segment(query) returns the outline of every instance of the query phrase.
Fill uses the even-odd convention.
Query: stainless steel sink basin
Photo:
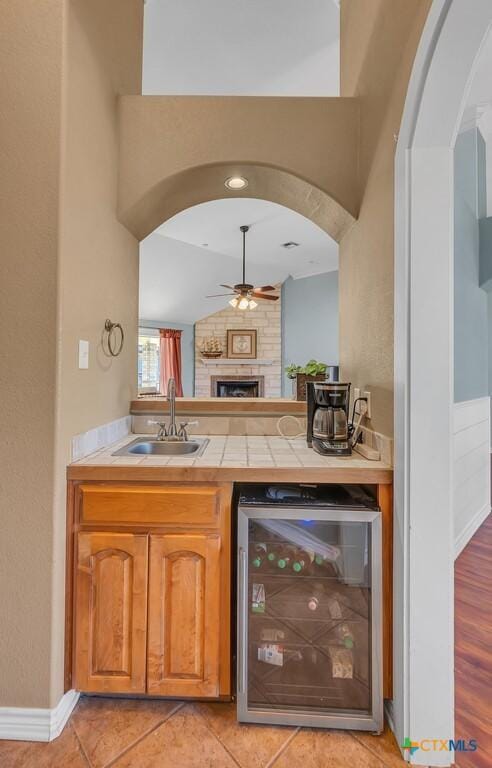
[[[188,441],[173,441],[167,440],[159,441],[151,438],[141,437],[131,442],[112,454],[113,456],[134,455],[184,456],[189,456],[195,458],[201,455],[209,442],[208,438],[189,439]]]

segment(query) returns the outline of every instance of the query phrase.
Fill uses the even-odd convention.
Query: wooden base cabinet
[[[202,485],[202,492],[195,482],[192,488],[184,484],[148,486],[149,496],[145,495],[145,486],[74,485],[69,496],[74,507],[69,512],[69,561],[73,559],[73,595],[68,597],[67,613],[73,615],[73,647],[66,657],[72,661],[66,676],[69,685],[82,692],[136,694],[185,698],[219,698],[229,696],[231,691],[230,670],[230,515],[232,486],[226,483]],[[128,519],[120,526],[116,521],[119,504],[125,517],[135,514],[135,523]],[[69,573],[69,593],[72,581]]]
[[[168,696],[215,697],[219,696],[219,652],[220,602],[220,536],[213,534],[183,534],[177,535],[150,536],[150,555],[147,689],[150,694]]]
[[[79,689],[90,692],[145,693],[147,616],[147,578],[148,544],[146,535],[86,532],[78,533],[77,540],[76,640],[75,675]]]

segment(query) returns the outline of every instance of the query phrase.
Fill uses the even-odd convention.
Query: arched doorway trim
[[[398,739],[454,739],[454,632],[453,577],[454,555],[452,437],[453,427],[453,216],[454,212],[453,161],[454,144],[478,55],[492,18],[491,0],[433,0],[412,73],[397,148],[395,170],[395,562],[395,697],[392,715]],[[446,766],[453,762],[452,752],[418,750],[410,758],[412,764]]]

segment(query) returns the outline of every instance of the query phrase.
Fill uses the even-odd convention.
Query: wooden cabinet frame
[[[218,699],[231,699],[231,635],[235,636],[231,623],[231,592],[233,588],[231,568],[231,504],[233,487],[232,482],[181,482],[125,481],[123,487],[135,488],[144,486],[153,488],[194,489],[194,494],[201,485],[209,494],[213,488],[222,495],[220,520],[214,528],[210,516],[205,526],[182,524],[149,524],[141,519],[139,523],[129,522],[125,523],[83,522],[81,509],[83,480],[70,480],[68,485],[66,573],[65,660],[65,692],[73,688],[73,672],[75,668],[74,625],[75,588],[74,581],[76,554],[76,536],[79,531],[134,533],[151,535],[181,534],[192,535],[196,533],[209,534],[218,533],[221,539],[220,568],[221,591],[220,595],[220,679]],[[393,658],[392,636],[393,606],[393,504],[392,485],[388,482],[371,486],[376,495],[382,514],[383,546],[383,690],[385,698],[392,698]],[[93,486],[103,487],[108,490],[122,487],[122,481],[86,481]]]
[[[65,691],[77,685],[81,665],[77,665],[76,630],[77,621],[76,610],[81,610],[80,595],[77,595],[77,583],[82,583],[77,578],[77,538],[79,534],[91,534],[107,538],[120,534],[128,545],[143,536],[150,542],[187,540],[190,547],[196,542],[198,549],[204,543],[213,562],[208,567],[209,579],[213,573],[219,585],[215,592],[217,599],[216,609],[218,657],[217,661],[206,659],[207,669],[215,669],[216,682],[207,671],[207,683],[189,685],[190,693],[186,693],[187,683],[175,686],[174,692],[160,695],[199,697],[230,700],[231,691],[231,513],[232,483],[133,483],[68,481],[65,648]],[[114,511],[114,497],[121,493],[123,505],[129,497],[131,514],[124,515],[126,522],[116,522]],[[148,518],[135,502],[140,490],[147,488],[152,501]],[[91,515],[84,518],[84,493],[86,498],[91,498]],[[129,686],[128,691],[115,690],[116,692],[147,693],[147,685],[141,691]],[[94,506],[92,498],[104,499],[103,508]],[[146,621],[149,627],[151,610],[158,610],[149,604]],[[216,653],[216,648],[208,642],[205,651]],[[204,511],[201,519],[197,507],[202,502]],[[187,499],[190,505],[190,520],[186,514]],[[108,509],[108,520],[104,519],[104,509]],[[179,495],[185,501],[177,503]],[[168,490],[170,503],[165,499]],[[111,691],[111,684],[103,689]],[[146,560],[147,576],[150,569]],[[83,690],[96,690],[86,686]]]

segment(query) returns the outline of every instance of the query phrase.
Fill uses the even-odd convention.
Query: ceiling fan
[[[278,295],[270,295],[268,293],[276,290],[275,286],[268,285],[259,287],[255,287],[251,284],[246,283],[245,276],[245,263],[246,259],[245,254],[245,247],[246,234],[249,230],[249,226],[243,225],[239,228],[242,233],[243,239],[242,272],[242,282],[232,286],[221,284],[221,287],[229,289],[233,293],[218,294],[205,297],[208,298],[214,298],[224,296],[234,296],[228,303],[233,307],[242,310],[248,309],[253,310],[258,304],[254,299],[277,301],[279,297]]]

